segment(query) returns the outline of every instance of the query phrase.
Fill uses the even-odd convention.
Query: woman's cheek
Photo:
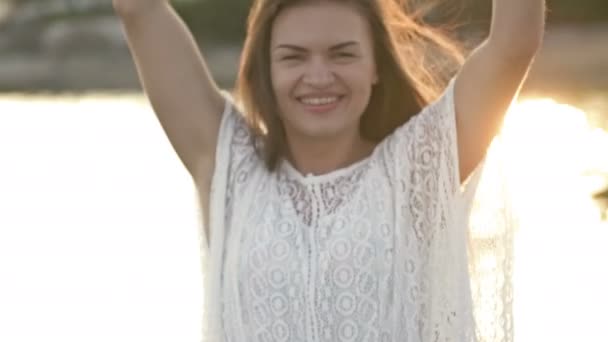
[[[288,95],[294,86],[295,84],[295,79],[292,73],[287,70],[277,69],[273,72],[272,81],[275,93],[283,95]]]

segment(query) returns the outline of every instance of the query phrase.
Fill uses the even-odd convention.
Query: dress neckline
[[[368,166],[381,148],[382,142],[379,142],[368,156],[348,165],[329,172],[317,175],[310,173],[305,175],[298,170],[284,157],[280,163],[280,167],[288,177],[301,183],[306,184],[314,184],[331,182],[342,177],[347,176]]]

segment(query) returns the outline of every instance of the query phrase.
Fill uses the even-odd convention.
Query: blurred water
[[[192,181],[170,145],[150,108],[139,94],[121,95],[93,94],[84,96],[47,96],[13,95],[0,96],[0,311],[0,341],[23,342],[44,341],[199,341],[202,299],[199,246],[199,214]],[[605,184],[608,171],[608,133],[590,126],[584,112],[546,100],[521,104],[509,116],[503,135],[506,142],[515,199],[521,213],[522,230],[519,234],[516,265],[516,311],[517,341],[545,340],[558,341],[606,341],[604,308],[608,305],[608,275],[604,264],[608,257],[608,225],[600,220],[600,211],[588,195]]]
[[[31,97],[13,96],[0,98],[0,301],[0,341],[22,342],[45,341],[198,341],[202,287],[198,238],[198,214],[193,186],[187,173],[171,148],[153,114],[140,96],[110,97],[97,95],[82,97]]]

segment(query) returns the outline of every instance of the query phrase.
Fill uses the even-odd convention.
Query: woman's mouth
[[[298,100],[304,107],[308,111],[319,114],[322,113],[326,113],[335,109],[338,105],[343,96],[337,96],[313,96],[299,97]]]

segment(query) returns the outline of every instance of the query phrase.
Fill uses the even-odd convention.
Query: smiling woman
[[[359,124],[370,100],[373,85],[378,83],[372,36],[364,16],[355,8],[347,7],[345,12],[343,5],[329,2],[322,5],[303,4],[283,10],[276,18],[271,36],[271,81],[277,102],[277,113],[291,152],[289,156],[295,167],[306,173],[320,174],[349,165],[371,153],[375,143],[359,135]],[[343,156],[344,161],[332,166],[327,160],[341,160],[337,155],[326,155],[327,146],[357,146],[355,155]],[[311,27],[307,32],[299,29],[305,26]],[[336,148],[334,153],[340,153],[345,148]],[[311,37],[323,37],[324,39],[311,39]],[[296,155],[301,160],[293,160]],[[318,21],[316,25],[309,24]],[[346,27],[350,30],[340,29]]]
[[[462,56],[457,44],[437,32],[416,22],[415,18],[404,15],[401,7],[395,1],[349,1],[346,5],[331,1],[318,3],[305,1],[289,4],[283,1],[259,1],[252,9],[238,82],[237,95],[246,108],[246,115],[258,138],[263,142],[262,154],[270,171],[275,169],[278,161],[284,157],[305,173],[321,174],[353,163],[370,155],[375,145],[438,96],[450,77],[450,71],[460,65]],[[429,50],[442,56],[442,68],[435,68],[439,55],[429,55]],[[327,115],[304,115],[303,111],[310,113]],[[433,68],[440,69],[433,73],[427,71]]]
[[[316,1],[258,0],[252,4],[235,97],[219,91],[192,37],[167,0],[114,0],[146,93],[169,140],[195,182],[205,216],[203,251],[207,268],[205,338],[209,340],[258,341],[403,340],[425,342],[433,340],[484,341],[510,341],[513,337],[510,294],[511,226],[492,230],[492,237],[474,245],[467,230],[469,210],[479,175],[473,172],[481,162],[525,76],[543,37],[544,0],[495,0],[491,34],[464,62],[456,44],[427,23],[412,4],[395,0]],[[483,266],[491,256],[499,266],[489,272],[469,274],[468,263]],[[486,286],[489,278],[492,292],[475,292],[480,281]],[[476,321],[479,307],[491,320]],[[470,246],[477,247],[484,253],[467,253]]]

